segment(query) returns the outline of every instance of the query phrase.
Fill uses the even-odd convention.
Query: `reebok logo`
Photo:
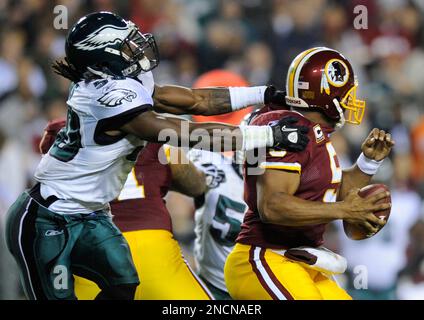
[[[64,233],[64,231],[62,230],[48,230],[45,232],[45,236],[54,236],[59,235]]]

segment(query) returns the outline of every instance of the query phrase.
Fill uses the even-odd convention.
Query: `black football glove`
[[[287,108],[285,97],[286,97],[286,92],[281,90],[277,90],[273,85],[269,85],[266,89],[264,93],[264,103],[267,104],[272,104],[283,107]]]
[[[274,123],[270,125],[273,131],[274,143],[274,148],[288,150],[286,151],[296,152],[303,151],[306,147],[309,141],[307,135],[309,128],[305,126],[295,126],[299,119],[295,117],[291,116],[287,116]]]

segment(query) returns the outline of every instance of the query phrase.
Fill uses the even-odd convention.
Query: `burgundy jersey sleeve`
[[[265,158],[260,159],[259,166],[264,169],[273,169],[289,171],[301,173],[303,167],[307,164],[309,157],[308,148],[301,152],[291,152],[284,150],[267,149]],[[298,125],[308,126],[309,124],[306,120],[297,113],[289,111],[279,110],[277,111],[273,111],[258,115],[252,122],[251,125],[268,125],[283,118],[281,117],[292,116],[299,119]]]

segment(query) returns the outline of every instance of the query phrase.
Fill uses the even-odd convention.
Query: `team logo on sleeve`
[[[137,94],[133,91],[128,89],[124,89],[120,88],[121,89],[114,89],[106,93],[101,97],[96,100],[100,103],[105,106],[111,107],[115,107],[120,105],[122,104],[124,100],[128,102],[130,102],[137,97]]]
[[[206,176],[206,182],[207,186],[211,189],[213,188],[217,188],[220,184],[226,181],[226,177],[225,173],[222,169],[218,169],[214,164],[208,163],[204,163],[206,164],[202,164],[202,169],[204,172]]]

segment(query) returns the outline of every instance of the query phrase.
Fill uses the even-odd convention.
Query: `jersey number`
[[[145,198],[145,191],[143,182],[138,178],[134,167],[133,167],[131,171],[126,180],[125,185],[118,197],[117,200],[120,201],[131,199],[134,199]]]
[[[227,214],[227,210],[232,210],[238,213],[244,213],[246,206],[242,203],[234,201],[224,195],[220,195],[217,202],[216,211],[210,227],[210,232],[215,241],[221,245],[226,246],[233,246],[241,228],[241,222],[238,220],[228,216]]]
[[[65,162],[71,161],[76,155],[81,147],[80,122],[78,115],[69,107],[68,110],[66,127],[61,130],[58,134],[51,150],[50,151],[50,155],[59,160]]]
[[[332,174],[332,183],[335,184],[340,183],[342,179],[342,170],[340,166],[338,161],[336,152],[331,142],[327,142],[326,147],[328,152]],[[336,202],[337,198],[337,189],[328,189],[325,193],[323,198],[323,202],[329,203],[334,202]]]

